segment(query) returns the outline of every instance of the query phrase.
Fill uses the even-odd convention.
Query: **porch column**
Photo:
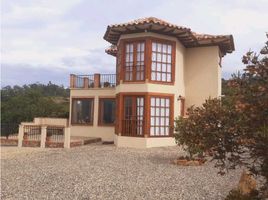
[[[89,78],[85,77],[84,78],[84,87],[86,90],[89,86]]]
[[[99,88],[100,86],[100,74],[94,74],[94,86],[95,88]]]
[[[21,123],[19,126],[18,141],[18,147],[22,147],[23,141],[24,131],[23,133],[24,129],[23,131],[24,127]]]
[[[41,142],[40,146],[41,148],[45,148],[46,139],[47,135],[47,126],[42,126],[41,129]]]
[[[74,74],[70,74],[70,88],[75,88],[75,84],[76,80],[75,82],[76,76]]]
[[[70,127],[65,127],[64,130],[64,148],[70,148],[70,142],[71,144],[70,135]]]

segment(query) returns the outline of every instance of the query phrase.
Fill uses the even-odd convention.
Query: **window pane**
[[[167,81],[170,82],[171,80],[171,74],[167,74]]]
[[[151,73],[151,78],[152,80],[156,80],[156,73],[154,72]]]
[[[169,135],[169,118],[170,118],[169,114],[170,106],[170,102],[169,98],[161,98],[151,97],[151,108],[150,106],[151,111],[151,115],[150,122],[151,130],[150,134],[154,136],[158,135],[165,136]]]
[[[113,124],[115,120],[115,100],[113,99],[101,99],[100,102],[100,114],[101,118],[100,120],[102,124]]]
[[[162,72],[166,72],[167,68],[167,65],[166,64],[162,64]]]
[[[161,43],[157,43],[157,52],[161,52],[162,48],[161,50],[162,47],[162,44]]]
[[[167,64],[167,72],[169,72],[170,74],[171,70],[171,64]]]
[[[156,43],[154,41],[152,44],[152,51],[156,51]]]
[[[162,62],[167,62],[167,55],[165,54],[163,54],[163,57]]]
[[[72,123],[77,124],[91,124],[93,121],[93,99],[73,99],[72,108]]]
[[[151,100],[151,106],[155,106],[155,98],[152,97]]]
[[[167,45],[165,44],[163,44],[163,52],[166,53],[167,51]]]
[[[151,126],[154,126],[155,125],[154,118],[155,117],[151,117]]]
[[[155,116],[155,108],[151,108],[151,116]]]
[[[160,106],[160,98],[156,98],[156,106]]]
[[[162,81],[166,81],[166,74],[164,73],[162,73]]]
[[[161,73],[157,73],[157,81],[160,81],[161,79]]]
[[[171,45],[168,45],[168,53],[171,54]]]
[[[152,71],[156,71],[156,62],[152,62]]]
[[[157,71],[161,72],[161,64],[159,63],[157,63]]]
[[[168,55],[167,58],[167,63],[171,63],[171,55]]]
[[[161,98],[161,107],[165,107],[165,99],[163,98]]]
[[[159,52],[157,55],[157,62],[161,62],[161,54]]]
[[[156,53],[152,53],[152,61],[156,61]]]

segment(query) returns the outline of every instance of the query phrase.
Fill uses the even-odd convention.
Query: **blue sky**
[[[189,1],[177,0],[72,0],[1,0],[1,85],[22,85],[36,82],[45,83],[51,82],[68,86],[70,73],[78,74],[107,73],[115,73],[115,58],[104,53],[104,49],[110,45],[103,38],[107,25],[125,22],[139,18],[153,16],[173,23],[191,28],[195,32],[211,34],[233,34],[234,38],[236,51],[224,57],[223,62],[223,77],[228,78],[232,73],[242,69],[241,58],[244,53],[251,48],[253,50],[259,50],[266,40],[265,34],[268,30],[268,0],[226,0],[222,1],[210,0],[193,0]]]

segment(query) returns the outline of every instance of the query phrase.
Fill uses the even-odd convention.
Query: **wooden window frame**
[[[122,108],[122,119],[120,121],[124,120],[125,110],[125,99],[127,98],[131,98],[134,103],[132,104],[131,109],[133,113],[133,111],[135,112],[134,115],[137,116],[137,106],[136,102],[137,98],[142,98],[144,99],[143,112],[143,122],[142,133],[141,135],[129,136],[126,137],[144,137],[146,129],[145,114],[146,116],[146,105],[145,107],[146,101],[146,97],[145,93],[143,93],[137,94],[139,93],[133,94],[126,93],[123,95]],[[121,132],[122,134],[122,130],[121,128]]]
[[[119,50],[122,54],[117,58],[122,60],[118,63],[120,63],[120,66],[118,78],[120,79],[118,83],[119,85],[121,80],[124,83],[143,83],[147,82],[156,84],[169,85],[174,85],[175,79],[175,75],[176,53],[176,41],[165,39],[161,39],[156,37],[148,36],[144,36],[146,37],[131,38],[125,39],[121,39],[119,43]],[[171,61],[171,82],[163,81],[152,80],[151,77],[152,54],[152,42],[156,42],[170,45],[172,46]],[[144,42],[145,44],[144,61],[144,80],[125,80],[125,67],[126,69],[125,62],[126,48],[126,44],[131,43],[138,43],[140,42]],[[133,55],[133,62],[136,62],[134,58],[135,58],[135,55]],[[135,72],[132,77],[136,76]],[[135,63],[132,65],[135,66]]]
[[[149,61],[150,63],[148,68],[149,80],[150,83],[160,84],[169,85],[174,85],[175,79],[175,73],[176,55],[176,42],[171,40],[161,39],[153,37],[150,42],[150,57]],[[153,42],[169,45],[171,45],[172,49],[171,50],[171,80],[170,82],[166,81],[162,81],[152,80],[151,76],[152,72],[151,67],[152,69],[152,52],[153,54],[152,48]]]
[[[95,104],[94,99],[95,101],[94,97],[75,97],[71,98],[71,106],[72,104],[71,109],[71,125],[76,126],[93,126],[94,120],[94,102]],[[73,110],[74,102],[78,100],[90,100],[92,101],[91,105],[92,105],[91,113],[92,121],[89,123],[74,123],[73,120]]]
[[[171,137],[173,136],[174,122],[174,95],[166,94],[150,94],[149,97],[149,103],[148,108],[149,108],[147,112],[149,113],[148,126],[149,127],[147,131],[148,131],[148,136],[151,137]],[[170,111],[169,112],[169,134],[167,135],[151,135],[150,131],[151,125],[151,98],[162,98],[169,99],[170,104],[169,107]]]
[[[140,97],[144,97],[144,129],[143,136],[141,136],[142,137],[173,137],[174,123],[174,94],[159,93],[143,92],[126,92],[122,93],[118,93],[116,96],[116,104],[118,109],[116,111],[116,122],[115,133],[118,135],[120,132],[122,135],[122,121],[124,117],[124,97],[129,96]],[[169,98],[170,100],[170,119],[169,117],[170,125],[170,131],[169,135],[151,136],[150,133],[150,117],[151,119],[150,110],[151,106],[150,103],[151,97],[162,98]],[[140,136],[134,136],[136,137],[140,137]]]
[[[147,50],[146,52],[147,47],[147,43],[146,38],[137,38],[133,39],[133,38],[131,39],[123,39],[121,48],[123,48],[123,52],[121,56],[121,75],[121,80],[126,83],[144,83],[146,79],[146,66]],[[144,43],[144,79],[142,80],[136,80],[136,75],[137,69],[136,71],[137,63],[137,44],[139,43]],[[132,76],[132,80],[126,80],[125,76],[126,72],[126,45],[129,44],[133,44],[133,67]]]
[[[116,98],[110,97],[100,97],[99,100],[98,116],[98,126],[115,126],[115,120],[114,123],[110,123],[108,124],[104,123],[102,118],[103,112],[103,100],[113,100],[116,104]],[[116,116],[115,117],[116,119]]]

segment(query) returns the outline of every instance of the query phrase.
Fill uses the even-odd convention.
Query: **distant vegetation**
[[[69,89],[65,89],[64,87],[53,84],[50,82],[46,85],[38,83],[20,86],[16,86],[12,87],[11,86],[7,86],[1,89],[1,123],[8,123],[17,124],[23,121],[32,121],[34,117],[62,117],[67,118],[69,114]]]

